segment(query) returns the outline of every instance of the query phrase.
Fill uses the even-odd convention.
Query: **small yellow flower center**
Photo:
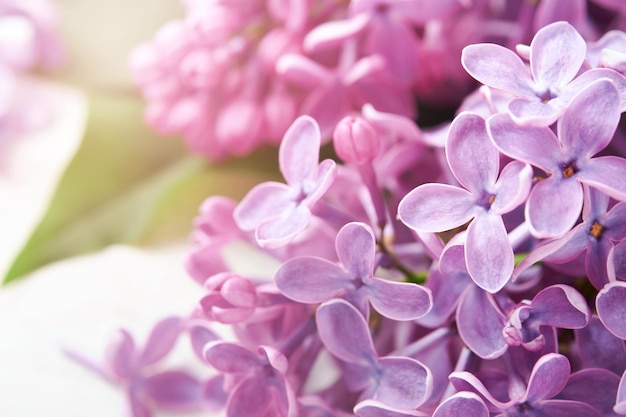
[[[495,195],[491,195],[489,198],[488,203],[489,201],[489,205],[492,205],[494,202],[496,198],[496,196]]]
[[[589,234],[596,238],[596,239],[600,239],[604,230],[604,226],[603,226],[599,223],[596,220],[592,225],[590,231],[589,229]]]
[[[561,166],[561,170],[562,172],[563,178],[569,178],[573,176],[577,171],[575,163],[575,161],[571,161],[571,162],[566,163]]]

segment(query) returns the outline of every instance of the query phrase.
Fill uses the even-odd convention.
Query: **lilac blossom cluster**
[[[11,139],[17,135],[38,126],[41,122],[42,115],[38,105],[33,105],[33,94],[23,82],[22,77],[38,69],[56,67],[63,61],[64,55],[61,41],[58,34],[58,11],[55,5],[48,0],[0,0],[0,147],[4,146]]]
[[[201,207],[186,268],[206,292],[187,318],[167,318],[157,324],[141,349],[124,330],[111,342],[106,362],[98,371],[125,388],[132,417],[150,416],[153,409],[220,411],[229,417],[358,417],[626,416],[626,139],[618,124],[626,106],[626,33],[620,31],[626,10],[620,1],[570,1],[566,11],[558,1],[525,2],[420,0],[290,1],[188,1],[188,18],[163,29],[152,44],[143,47],[134,55],[138,77],[149,103],[148,117],[160,130],[183,133],[193,148],[215,158],[248,152],[262,141],[282,136],[278,159],[284,182],[259,183],[239,203],[222,196],[210,196]],[[198,358],[211,372],[211,376],[157,366],[184,333]],[[415,124],[415,99],[432,103],[462,101],[453,120],[428,130]],[[227,259],[232,247],[243,243],[280,265],[266,277],[262,271],[242,273]],[[331,138],[337,158],[320,160],[320,148]],[[470,79],[479,87],[463,98]],[[233,252],[242,264],[247,252]]]

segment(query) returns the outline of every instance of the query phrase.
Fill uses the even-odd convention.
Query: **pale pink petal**
[[[188,410],[193,408],[199,406],[202,398],[202,388],[201,384],[197,379],[186,373],[177,371],[166,371],[166,372],[155,374],[141,381],[143,393],[156,405],[161,408],[172,410]]]
[[[305,206],[301,204],[293,208],[290,208],[284,212],[282,217],[273,219],[261,224],[256,231],[256,240],[261,247],[271,249],[277,248],[285,245],[291,241],[295,236],[305,228],[311,216],[310,210]]]
[[[434,412],[433,417],[489,417],[489,411],[481,398],[477,395],[471,392],[462,391],[455,394],[448,398],[440,404]]]
[[[222,341],[215,341],[207,344],[204,349],[203,354],[204,359],[218,371],[226,373],[246,373],[261,365],[260,358],[244,346],[234,343]]]
[[[266,415],[271,405],[271,396],[267,382],[264,378],[259,378],[251,377],[245,379],[237,385],[230,396],[226,406],[226,417],[262,417]]]

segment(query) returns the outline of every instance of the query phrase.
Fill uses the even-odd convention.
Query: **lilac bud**
[[[380,141],[375,130],[367,120],[358,116],[345,116],[337,125],[333,134],[334,146],[336,153],[343,161],[358,164],[363,164],[372,160],[378,154],[380,147]]]

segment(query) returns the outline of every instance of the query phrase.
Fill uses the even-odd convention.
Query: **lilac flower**
[[[354,383],[354,388],[365,389],[363,399],[371,398],[401,409],[415,409],[428,398],[432,389],[432,377],[429,369],[416,360],[406,357],[387,357],[379,358],[374,349],[369,329],[362,315],[351,305],[343,300],[331,300],[321,305],[317,310],[316,317],[319,335],[327,349],[339,359],[362,369],[358,372],[360,383]]]
[[[0,65],[17,72],[22,72],[39,67],[56,67],[64,60],[64,52],[58,32],[59,19],[60,15],[58,7],[52,2],[48,0],[1,0],[0,5],[0,45]]]
[[[193,248],[189,253],[185,262],[186,269],[193,279],[202,284],[211,276],[229,270],[221,254],[225,246],[240,237],[242,233],[235,222],[233,216],[237,203],[229,198],[217,196],[213,196],[208,198],[201,204],[199,216],[194,220],[195,228],[192,237],[194,244]]]
[[[412,117],[415,112],[408,89],[395,85],[384,73],[386,66],[385,60],[379,54],[356,58],[356,44],[349,42],[343,46],[337,68],[330,69],[303,55],[293,54],[284,55],[277,63],[276,71],[286,80],[302,89],[309,90],[302,104],[302,112],[312,116],[319,123],[323,138],[330,138],[334,127],[341,118],[369,103],[381,110]]]
[[[239,2],[187,1],[184,20],[169,22],[158,31],[153,41],[139,46],[133,52],[130,65],[135,79],[148,103],[145,116],[149,123],[162,134],[182,134],[191,149],[213,160],[219,160],[231,155],[246,155],[263,143],[277,143],[295,117],[301,113],[301,92],[289,86],[276,75],[275,64],[283,54],[302,52],[302,39],[308,30],[319,23],[320,16],[312,4],[303,1],[279,2],[264,0],[250,0],[244,4]],[[322,14],[343,8],[333,3],[319,7]]]
[[[543,356],[535,363],[527,383],[518,379],[517,375],[508,375],[513,381],[509,383],[509,401],[502,401],[493,395],[481,381],[469,372],[453,372],[450,376],[450,380],[457,390],[473,392],[481,397],[487,404],[490,411],[499,417],[521,417],[561,415],[575,415],[581,417],[596,417],[597,413],[593,408],[582,402],[571,400],[557,400],[553,399],[567,384],[570,374],[570,364],[566,357],[555,353],[551,353]]]
[[[136,346],[132,337],[126,330],[119,330],[109,344],[104,369],[78,354],[68,351],[67,354],[78,362],[94,370],[107,379],[124,387],[130,413],[134,417],[148,417],[152,415],[151,409],[156,408],[176,411],[188,411],[199,407],[203,398],[202,385],[196,378],[183,371],[171,371],[155,372],[151,368],[170,352],[178,338],[183,326],[182,319],[175,317],[170,317],[157,322],[142,349]]]
[[[565,285],[553,285],[542,290],[530,301],[523,300],[509,313],[509,317],[506,325],[502,331],[506,343],[511,346],[523,345],[526,349],[534,351],[541,349],[545,342],[544,337],[540,330],[541,326],[576,329],[584,328],[589,323],[590,313],[584,297],[573,288]]]
[[[416,284],[397,282],[374,277],[376,249],[376,243],[372,229],[363,223],[349,223],[339,231],[336,241],[336,250],[341,266],[318,257],[299,257],[291,259],[282,265],[275,275],[276,286],[288,297],[301,303],[319,303],[338,296],[345,298],[355,306],[365,318],[369,315],[368,300],[379,313],[395,320],[410,320],[423,316],[430,310],[432,303],[430,291]]]
[[[516,161],[509,163],[499,175],[499,154],[489,141],[484,121],[480,116],[469,113],[458,115],[451,125],[446,144],[446,153],[449,165],[455,177],[464,188],[441,184],[426,184],[418,187],[404,197],[398,208],[398,218],[412,229],[427,232],[440,232],[461,226],[471,220],[465,248],[465,257],[469,273],[478,286],[493,293],[499,291],[508,281],[513,270],[513,253],[501,215],[510,212],[524,201],[529,191],[532,172],[530,166]]]
[[[304,45],[307,50],[314,51],[325,49],[340,44],[348,39],[361,38],[364,45],[364,52],[368,55],[379,55],[384,57],[391,76],[401,85],[410,85],[417,71],[416,51],[418,42],[414,29],[417,24],[422,24],[426,21],[448,17],[460,8],[460,2],[456,0],[437,1],[427,0],[406,0],[400,1],[378,0],[353,1],[349,10],[349,15],[346,19],[328,22],[317,27],[308,33],[304,41]]]
[[[229,387],[231,391],[226,407],[226,417],[263,417],[272,407],[279,417],[295,417],[297,413],[297,407],[294,393],[285,375],[289,365],[287,358],[280,351],[268,346],[260,346],[256,354],[240,344],[222,341],[215,341],[208,344],[204,349],[204,359],[217,370],[235,378],[228,380],[233,385]]]
[[[620,178],[620,173],[626,171],[626,160],[613,156],[592,157],[606,147],[611,140],[619,119],[619,97],[613,83],[607,80],[599,80],[576,95],[557,124],[557,136],[548,127],[520,127],[508,115],[500,114],[491,117],[487,123],[490,137],[501,152],[513,158],[535,165],[549,174],[548,178],[544,179],[534,186],[527,200],[525,213],[533,235],[540,238],[561,236],[573,227],[581,211],[583,200],[582,183],[594,187],[616,199],[626,200],[626,185]]]
[[[532,251],[518,266],[513,275],[513,279],[529,266],[541,260],[550,263],[563,263],[585,254],[585,266],[588,278],[597,289],[601,289],[608,282],[607,261],[609,253],[614,244],[626,238],[626,203],[618,203],[607,212],[609,201],[608,196],[593,188],[584,187],[583,221],[564,236],[555,240],[543,244]]]
[[[317,123],[308,116],[300,116],[289,128],[280,147],[279,158],[280,169],[288,184],[268,182],[256,186],[246,195],[234,211],[234,219],[242,230],[255,230],[257,242],[262,246],[275,248],[286,244],[305,228],[311,216],[311,208],[324,194],[334,179],[336,172],[335,161],[325,160],[318,164],[320,141],[320,133]]]
[[[585,41],[571,25],[565,22],[557,22],[544,27],[538,31],[530,45],[530,73],[521,59],[511,51],[499,45],[489,44],[470,45],[463,50],[462,61],[464,68],[476,79],[486,85],[507,91],[519,97],[509,103],[509,113],[517,123],[535,126],[548,126],[555,122],[568,106],[572,98],[580,91],[595,81],[605,77],[612,80],[618,88],[621,97],[619,105],[620,110],[626,109],[626,80],[617,72],[606,69],[596,69],[585,72],[576,78],[585,58],[586,50]]]
[[[585,327],[589,320],[590,314],[584,298],[573,288],[565,285],[553,285],[543,289],[531,300],[523,300],[516,305],[510,305],[511,301],[501,296],[497,298],[476,287],[470,287],[464,293],[457,308],[457,324],[460,335],[468,347],[481,358],[490,359],[500,357],[509,347],[522,346],[527,350],[535,352],[544,349],[547,343],[546,334],[553,328],[570,328],[577,329]],[[481,317],[481,321],[476,321],[476,317]]]

